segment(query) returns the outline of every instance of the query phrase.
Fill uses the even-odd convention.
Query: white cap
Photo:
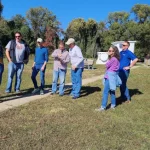
[[[69,38],[67,42],[64,44],[69,45],[76,42],[75,41],[73,38]]]
[[[38,42],[42,43],[43,41],[43,39],[42,38],[38,38],[37,41]]]

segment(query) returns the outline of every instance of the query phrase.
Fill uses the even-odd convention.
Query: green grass
[[[130,104],[123,103],[117,106],[115,110],[108,110],[104,112],[95,112],[94,110],[100,106],[102,94],[102,87],[101,81],[96,82],[83,87],[81,97],[77,100],[73,101],[69,96],[59,97],[58,95],[50,96],[10,110],[2,112],[0,115],[0,149],[6,150],[10,149],[11,150],[149,150],[150,148],[150,99],[149,95],[150,81],[150,69],[148,68],[140,67],[131,71],[128,83],[132,100]],[[119,97],[119,90],[117,90],[117,97]]]

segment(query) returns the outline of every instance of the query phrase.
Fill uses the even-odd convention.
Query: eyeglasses
[[[15,36],[16,38],[20,38],[22,36]]]

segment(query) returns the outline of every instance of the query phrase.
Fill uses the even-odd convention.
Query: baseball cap
[[[43,39],[42,38],[38,38],[37,41],[38,42],[42,43],[43,41]]]
[[[69,45],[76,42],[75,41],[73,38],[69,38],[67,42],[64,44]]]

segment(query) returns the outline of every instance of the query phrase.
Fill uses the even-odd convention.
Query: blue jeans
[[[83,68],[76,68],[75,70],[71,70],[71,76],[72,84],[72,88],[71,95],[74,96],[79,97],[80,95],[81,88],[82,84],[82,76]]]
[[[0,64],[0,83],[1,85],[3,71],[4,71],[4,64]]]
[[[115,91],[111,91],[110,89],[109,80],[107,79],[105,79],[104,87],[102,101],[101,108],[107,109],[106,108],[108,100],[108,96],[110,93],[111,103],[111,107],[115,107],[116,106],[116,102]]]
[[[131,72],[123,70],[121,71],[119,71],[119,76],[122,81],[122,85],[120,87],[121,97],[125,100],[131,100],[131,97],[130,97],[128,88],[126,84],[127,84],[127,80],[129,76],[129,73]]]
[[[16,91],[19,91],[20,90],[21,78],[24,67],[24,64],[22,63],[17,63],[9,62],[8,67],[8,79],[7,83],[6,92],[11,92],[12,87],[12,83],[14,75],[15,73],[16,77],[14,90]]]
[[[63,95],[64,93],[65,78],[66,76],[66,70],[58,69],[58,71],[53,70],[55,71],[53,71],[53,76],[52,89],[52,93],[56,93],[57,89],[57,85],[58,79],[58,77],[60,81],[59,88],[59,95]]]
[[[36,77],[39,71],[40,71],[40,76],[41,84],[40,89],[44,89],[45,83],[45,74],[46,66],[45,69],[42,71],[41,69],[42,65],[38,66],[34,66],[32,69],[32,73],[31,78],[34,85],[34,88],[38,88]]]

